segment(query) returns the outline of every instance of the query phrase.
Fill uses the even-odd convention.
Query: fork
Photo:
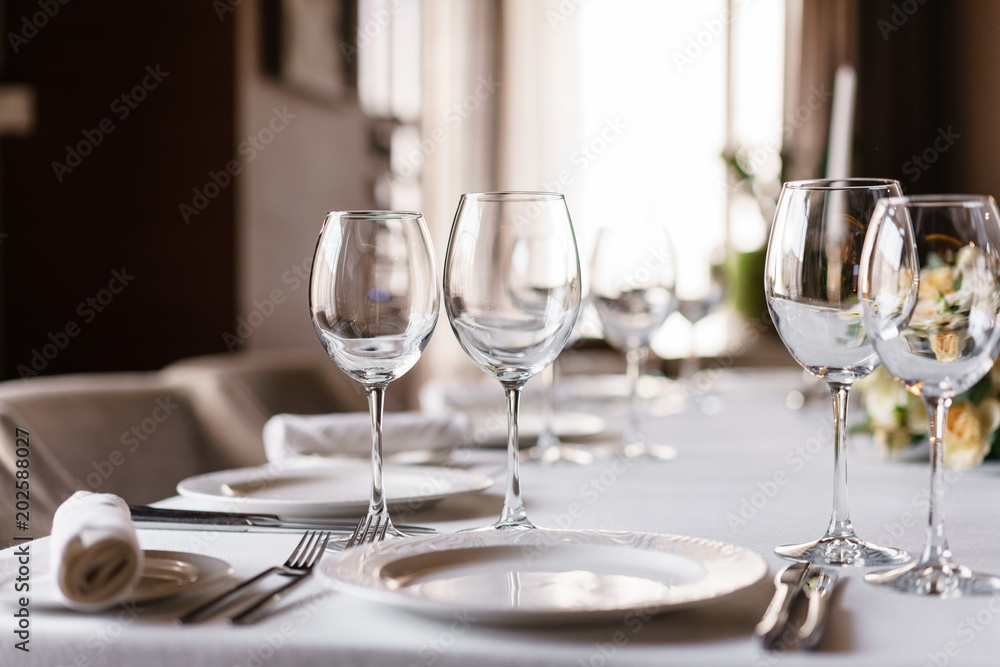
[[[209,617],[224,602],[232,600],[235,595],[260,580],[272,574],[278,573],[293,577],[292,581],[280,587],[275,591],[261,599],[232,619],[233,623],[241,624],[250,622],[256,618],[258,612],[280,598],[281,594],[302,581],[309,575],[323,553],[331,534],[327,531],[307,531],[290,555],[282,565],[269,568],[213,598],[180,618],[180,622],[184,624],[194,623]]]
[[[350,548],[365,543],[373,543],[384,539],[388,528],[392,525],[386,512],[376,514],[369,513],[361,519],[347,543],[345,548]]]

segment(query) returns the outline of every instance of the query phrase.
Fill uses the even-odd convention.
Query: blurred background
[[[95,371],[150,370],[196,355],[280,348],[320,348],[307,313],[308,276],[314,245],[326,210],[375,208],[416,209],[426,214],[440,265],[460,193],[504,188],[566,192],[585,267],[598,227],[626,219],[659,218],[670,226],[679,259],[678,293],[682,304],[652,346],[663,360],[734,355],[727,363],[792,364],[780,341],[766,333],[761,266],[775,198],[783,180],[848,175],[898,178],[907,193],[944,191],[995,194],[1000,190],[997,65],[1000,2],[968,0],[515,0],[244,0],[116,2],[1,0],[4,40],[0,68],[0,379]],[[456,373],[477,374],[443,321],[411,383]],[[599,347],[600,332],[584,329],[584,344]]]

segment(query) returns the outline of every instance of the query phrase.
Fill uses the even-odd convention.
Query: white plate
[[[233,570],[230,564],[217,558],[206,555],[182,552],[151,550],[145,550],[142,577],[136,589],[134,600],[138,602],[150,601],[179,593],[195,587],[207,586],[230,574]]]
[[[275,514],[284,517],[359,516],[368,508],[371,485],[371,465],[363,462],[312,459],[213,472],[188,478],[177,484],[178,494],[204,502],[204,509]],[[467,471],[427,466],[400,466],[386,465],[383,469],[385,494],[390,507],[416,510],[440,499],[483,491],[493,483],[489,477]]]
[[[209,585],[227,576],[233,571],[229,563],[214,557],[193,553],[153,550],[144,550],[143,573],[131,600],[142,603],[148,602]],[[48,570],[48,559],[44,559],[45,564],[34,573],[37,577],[32,583],[32,598],[41,606],[62,606],[57,595],[55,579]]]
[[[619,621],[638,610],[649,614],[686,607],[718,599],[757,583],[768,571],[763,557],[741,547],[698,538],[659,534],[605,531],[536,530],[488,530],[387,541],[326,556],[319,564],[320,571],[342,590],[366,598],[446,618],[461,610],[478,621],[506,624],[568,623],[613,620]]]

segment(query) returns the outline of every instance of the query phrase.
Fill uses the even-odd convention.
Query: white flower
[[[886,428],[893,428],[901,425],[900,408],[906,408],[909,395],[903,387],[889,375],[887,371],[880,367],[860,383],[864,398],[865,407],[874,425]]]
[[[994,406],[986,407],[982,413],[968,401],[962,401],[952,405],[948,414],[944,440],[944,463],[949,469],[959,471],[980,464],[990,449],[990,432],[987,428],[994,418]],[[995,399],[985,399],[984,404]],[[996,409],[1000,410],[999,404]]]

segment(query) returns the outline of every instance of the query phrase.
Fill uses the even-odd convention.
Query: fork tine
[[[388,527],[390,523],[388,516],[386,515],[382,524],[380,533],[377,529],[373,534],[373,538],[372,541],[382,541],[384,538]],[[377,532],[377,540],[375,536]]]
[[[234,624],[241,625],[251,623],[261,616],[261,612],[267,608],[276,601],[282,599],[283,595],[308,577],[324,553],[332,533],[327,531],[314,531],[311,536],[311,542],[294,567],[299,570],[289,582],[258,601],[230,620]]]
[[[319,549],[319,554],[324,553],[330,538],[331,538],[332,534],[331,532],[326,532],[321,546]],[[315,562],[312,564],[315,565]]]
[[[324,549],[330,533],[316,531],[314,534],[314,540],[309,548],[297,566],[299,568],[307,571],[311,569],[318,560]]]
[[[368,529],[368,526],[371,520],[371,515],[369,514],[362,518],[359,522],[354,532],[348,541],[347,548],[355,546],[361,542],[366,534]]]
[[[295,569],[301,569],[308,563],[315,545],[318,541],[318,531],[307,532],[303,537],[304,546],[301,541],[299,545],[303,547],[300,553],[298,547],[295,554],[286,561],[285,565],[290,568]]]
[[[179,618],[180,622],[184,624],[197,622],[206,618],[220,610],[222,602],[232,602],[237,594],[249,588],[258,581],[274,573],[279,572],[284,568],[293,568],[299,554],[304,552],[305,546],[309,540],[310,533],[306,532],[283,565],[269,568],[248,579],[241,582],[217,595]]]
[[[299,555],[304,546],[310,539],[311,534],[308,530],[302,537],[300,541],[287,559],[284,564],[287,567],[294,567],[293,564]]]

